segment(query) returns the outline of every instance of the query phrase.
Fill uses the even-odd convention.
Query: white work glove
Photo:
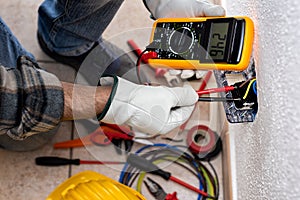
[[[212,4],[212,3],[206,0],[145,0],[144,2],[152,14],[154,18],[158,19],[161,18],[185,18],[211,16],[225,16],[225,9],[221,6]]]
[[[171,88],[163,86],[152,86],[138,85],[116,76],[114,77],[114,82],[111,96],[102,114],[97,118],[103,122],[115,124],[119,125],[126,124],[130,126],[134,129],[144,133],[153,134],[165,134],[184,123],[190,116],[195,106],[195,104],[198,100],[198,96],[194,89],[191,86],[187,85],[183,87],[177,87]]]
[[[225,16],[225,10],[222,6],[218,5],[214,5],[214,4],[206,0],[144,0],[144,2],[153,16],[153,17],[157,19],[162,18],[181,18],[202,17]],[[196,79],[200,79],[205,72],[198,70],[175,70],[170,74],[179,75],[183,79],[187,79],[195,76]]]

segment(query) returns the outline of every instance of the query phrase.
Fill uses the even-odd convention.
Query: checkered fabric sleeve
[[[56,76],[41,69],[38,64],[28,58],[29,57],[22,56],[18,60],[18,64],[17,68],[6,68],[0,65],[0,134],[6,134],[12,138],[18,140],[22,140],[31,135],[36,134],[41,134],[49,131],[53,129],[58,125],[63,114],[64,99],[62,86],[61,83]]]

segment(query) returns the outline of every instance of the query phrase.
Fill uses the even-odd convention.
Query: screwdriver
[[[171,173],[163,170],[159,168],[159,167],[143,157],[139,156],[135,154],[130,154],[127,159],[127,162],[131,165],[143,171],[148,172],[154,175],[157,175],[161,177],[166,180],[170,180],[177,183],[178,184],[183,186],[190,190],[191,190],[205,197],[210,198],[214,198],[203,191],[181,180],[171,175]]]
[[[71,165],[90,164],[101,164],[99,165],[106,164],[125,164],[125,162],[115,161],[99,161],[87,160],[73,159],[69,159],[60,157],[50,156],[46,156],[42,157],[37,157],[35,160],[36,165],[47,166],[54,166]]]

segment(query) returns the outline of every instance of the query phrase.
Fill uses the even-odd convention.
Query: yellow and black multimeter
[[[221,70],[240,71],[247,68],[251,58],[254,33],[254,25],[252,19],[242,16],[240,17],[222,17],[188,18],[166,18],[156,20],[153,26],[149,47],[150,51],[156,52],[157,56],[156,58],[149,59],[149,64],[154,67],[161,68],[186,69],[210,69]]]

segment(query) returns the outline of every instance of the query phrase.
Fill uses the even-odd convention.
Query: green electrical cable
[[[155,164],[159,164],[163,162],[172,162],[184,168],[193,174],[201,182],[199,182],[202,186],[202,190],[212,195],[217,199],[219,195],[219,185],[217,173],[210,162],[207,162],[209,166],[212,169],[213,175],[210,171],[202,162],[203,161],[198,160],[191,155],[178,149],[176,150],[169,148],[164,148],[162,149],[158,149],[152,150],[143,154],[138,154],[141,156],[149,160]],[[120,182],[132,187],[136,181],[136,190],[142,193],[142,184],[147,172],[140,171],[136,168],[128,164],[126,172],[124,168],[124,175]],[[181,147],[187,148],[184,146],[176,146],[177,149]]]

